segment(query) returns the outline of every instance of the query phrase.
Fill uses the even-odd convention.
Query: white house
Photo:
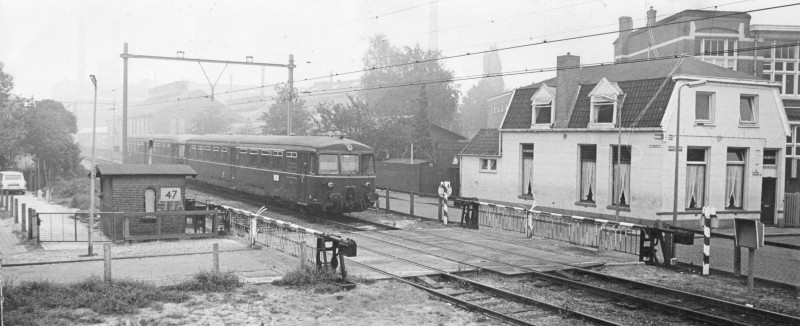
[[[778,89],[780,84],[689,58],[633,62],[581,68],[579,57],[567,54],[558,58],[557,77],[515,90],[500,129],[485,129],[478,133],[460,154],[462,196],[527,206],[536,201],[541,210],[649,224],[659,219],[669,223],[673,220],[673,203],[677,202],[676,216],[680,223],[695,222],[703,206],[715,207],[721,220],[726,224],[734,217],[758,219],[767,224],[776,224],[782,219],[784,146],[790,130]],[[675,148],[679,140],[680,146],[677,162]],[[677,199],[674,185],[677,168]]]

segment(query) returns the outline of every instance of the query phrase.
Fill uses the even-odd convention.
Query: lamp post
[[[92,141],[91,166],[90,177],[90,192],[89,197],[90,201],[89,214],[88,237],[88,256],[93,256],[93,248],[92,233],[95,209],[94,201],[95,193],[95,180],[96,176],[95,161],[95,150],[96,128],[97,95],[97,81],[94,75],[89,75],[94,87],[94,97],[93,118]]]
[[[680,146],[680,130],[681,94],[681,90],[685,87],[693,88],[701,86],[707,83],[706,79],[692,82],[686,83],[678,87],[676,117],[676,136],[675,155],[673,189],[673,211],[672,226],[676,226],[677,222],[678,200],[678,178],[679,168]],[[673,240],[671,243],[671,254],[674,259],[675,256],[676,243]]]

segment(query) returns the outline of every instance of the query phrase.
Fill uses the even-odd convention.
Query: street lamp
[[[673,210],[672,227],[676,226],[677,222],[678,198],[678,178],[679,168],[680,146],[680,127],[681,97],[681,90],[685,87],[693,88],[701,86],[707,83],[707,80],[700,80],[692,82],[686,83],[678,87],[676,115],[676,135],[675,156],[674,173],[673,196]],[[671,242],[671,253],[672,257],[675,257],[675,253],[676,245],[674,241]]]
[[[90,75],[91,82],[93,83],[94,89],[94,95],[92,141],[91,165],[90,178],[90,192],[89,197],[90,201],[89,214],[88,237],[88,256],[93,256],[93,249],[92,232],[94,219],[95,207],[94,199],[95,197],[95,181],[96,177],[95,160],[95,151],[96,129],[97,96],[97,81],[95,75]]]

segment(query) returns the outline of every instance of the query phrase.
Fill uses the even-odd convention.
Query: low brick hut
[[[197,173],[188,165],[176,164],[105,164],[97,166],[96,176],[101,180],[100,186],[101,210],[105,212],[118,212],[123,213],[169,211],[183,211],[186,180],[187,176],[195,177]],[[129,228],[130,235],[152,235],[158,232],[157,218],[153,217],[138,217],[130,219]],[[123,216],[104,215],[103,220],[103,232],[110,238],[114,240],[123,240]],[[184,216],[164,217],[161,222],[160,228],[161,234],[179,234],[185,232],[186,220]]]

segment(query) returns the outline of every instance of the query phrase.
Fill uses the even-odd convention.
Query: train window
[[[261,150],[261,155],[266,156],[267,156],[271,155],[271,151],[269,150]]]
[[[354,175],[359,173],[359,155],[341,155],[341,174],[346,175]]]
[[[334,175],[338,174],[339,170],[338,163],[339,165],[338,159],[338,155],[324,154],[319,156],[319,175]]]
[[[228,153],[228,149],[225,147],[220,147],[220,161],[223,162],[228,162],[229,160]]]
[[[247,149],[239,149],[239,154],[247,154]]]
[[[375,170],[373,156],[374,155],[368,154],[361,156],[361,174],[364,175],[373,175],[375,174]]]
[[[281,151],[273,151],[273,156],[283,157],[281,156],[283,156],[283,152]]]
[[[215,152],[219,151],[219,147],[218,146],[214,146],[213,148],[212,146],[212,151],[216,151]]]
[[[297,172],[297,153],[295,152],[286,152],[286,170],[290,172]]]

